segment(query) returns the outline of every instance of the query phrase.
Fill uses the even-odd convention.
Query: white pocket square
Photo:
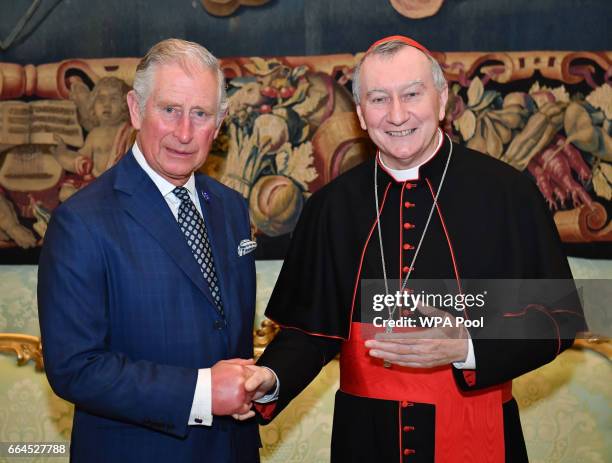
[[[248,239],[244,239],[240,241],[238,248],[238,255],[242,257],[243,256],[255,250],[257,246],[256,242]]]

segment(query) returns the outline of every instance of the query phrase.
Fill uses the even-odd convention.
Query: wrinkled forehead
[[[205,87],[206,96],[212,93],[216,95],[218,90],[217,79],[217,75],[213,68],[198,63],[177,61],[168,63],[160,64],[155,67],[152,82],[153,93],[164,93],[180,87],[179,81],[185,82],[185,79]]]
[[[216,78],[216,69],[203,63],[181,57],[177,57],[177,58],[162,62],[153,64],[153,83],[161,85],[165,84],[164,79],[160,79],[159,76],[164,73],[170,71],[180,71],[191,79],[196,79],[205,75],[207,78],[210,74]]]

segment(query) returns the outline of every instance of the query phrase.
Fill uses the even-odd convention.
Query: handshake
[[[252,417],[256,413],[251,409],[253,401],[262,397],[275,388],[276,378],[270,369],[255,365],[253,359],[231,359],[217,362],[211,369],[212,397],[212,415],[232,415],[235,419],[244,420]]]

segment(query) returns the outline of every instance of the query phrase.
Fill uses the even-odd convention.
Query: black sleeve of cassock
[[[464,390],[477,390],[500,384],[511,380],[554,360],[558,354],[572,345],[573,338],[559,340],[549,339],[481,339],[473,340],[476,363],[475,376],[464,375],[465,370],[453,368],[454,377],[459,387]],[[467,380],[472,377],[472,381]]]
[[[342,340],[339,339],[310,335],[295,329],[283,328],[266,348],[257,362],[259,366],[266,366],[275,372],[279,380],[279,396],[273,413],[269,420],[259,417],[262,424],[266,424],[282,411],[291,401],[295,397],[316,377],[323,367],[339,353]]]
[[[476,363],[475,374],[465,374],[466,370],[453,368],[454,377],[459,387],[464,390],[476,390],[504,383],[550,362],[560,353],[572,345],[577,332],[587,330],[581,304],[573,282],[567,259],[561,248],[561,242],[554,223],[541,196],[533,183],[527,179],[516,184],[514,199],[518,202],[513,206],[515,222],[509,245],[514,249],[522,263],[523,271],[516,277],[525,279],[530,293],[551,303],[542,310],[524,310],[521,316],[514,318],[504,318],[499,311],[490,320],[484,336],[472,336]],[[537,289],[537,280],[542,280],[542,286],[548,288],[548,292]],[[554,311],[558,307],[571,309],[565,312]],[[525,309],[527,303],[520,307],[513,309]]]

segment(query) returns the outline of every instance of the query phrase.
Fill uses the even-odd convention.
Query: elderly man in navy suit
[[[195,43],[170,38],[155,45],[139,63],[128,101],[133,126],[139,130],[135,144],[117,165],[62,205],[53,213],[40,259],[38,296],[43,348],[49,382],[58,395],[75,404],[70,459],[85,462],[246,462],[259,461],[257,424],[237,421],[227,415],[244,413],[250,408],[253,397],[243,387],[253,368],[249,359],[252,355],[252,331],[255,300],[255,274],[247,206],[239,194],[208,177],[195,173],[205,161],[228,107],[223,74],[215,57]]]

